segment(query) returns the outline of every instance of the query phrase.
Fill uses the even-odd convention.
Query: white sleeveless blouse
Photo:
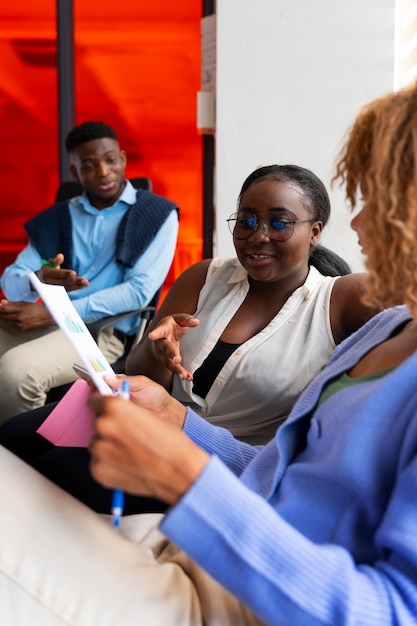
[[[335,346],[331,330],[329,313],[331,292],[337,278],[323,276],[312,266],[305,283],[293,293],[276,316],[265,328],[234,351],[225,364],[204,399],[192,392],[193,382],[181,380],[174,375],[172,395],[212,423],[227,428],[238,438],[253,444],[264,444],[273,437],[278,425],[285,419],[304,388],[329,360]],[[214,258],[210,265],[205,283],[200,293],[197,308],[194,314],[200,321],[200,326],[189,330],[181,340],[182,366],[194,373],[213,349],[223,331],[244,300],[249,288],[247,273],[237,259]]]

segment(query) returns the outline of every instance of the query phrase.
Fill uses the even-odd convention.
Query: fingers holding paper
[[[116,377],[104,376],[105,380],[116,393],[121,387],[123,380],[128,379],[130,384],[130,398],[134,403],[151,410],[164,417],[181,428],[184,424],[186,408],[180,402],[175,399],[159,384],[144,376],[131,376],[117,375]]]

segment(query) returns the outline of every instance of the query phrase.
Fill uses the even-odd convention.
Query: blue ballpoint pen
[[[124,491],[117,489],[113,491],[112,507],[113,525],[116,529],[120,526],[120,522],[123,511],[124,505]],[[119,395],[122,399],[129,400],[130,396],[130,385],[128,380],[124,379],[122,382]]]

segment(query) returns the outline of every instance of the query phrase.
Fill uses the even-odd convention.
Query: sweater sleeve
[[[372,564],[356,563],[344,547],[330,543],[316,544],[310,541],[282,518],[269,503],[247,487],[214,455],[200,477],[189,491],[175,507],[171,509],[161,524],[162,531],[201,565],[207,571],[269,625],[316,626],[345,625],[388,626],[414,624],[417,613],[417,545],[415,539],[415,529],[417,525],[417,507],[409,494],[417,492],[417,459],[402,473],[379,531],[380,559]],[[300,504],[300,516],[310,515]]]
[[[237,440],[227,429],[212,425],[189,408],[187,408],[186,419],[183,430],[196,444],[205,450],[210,454],[215,454],[237,475],[241,474],[252,459],[263,446],[253,446]]]

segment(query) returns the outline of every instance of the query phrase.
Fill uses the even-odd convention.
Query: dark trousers
[[[15,454],[57,485],[97,512],[111,514],[112,490],[103,487],[94,480],[89,472],[90,456],[88,449],[78,448],[56,447],[36,432],[37,429],[48,416],[57,403],[51,403],[37,409],[10,418],[0,426],[0,444]],[[156,499],[125,494],[124,515],[154,512],[164,512],[167,508],[167,504]]]

